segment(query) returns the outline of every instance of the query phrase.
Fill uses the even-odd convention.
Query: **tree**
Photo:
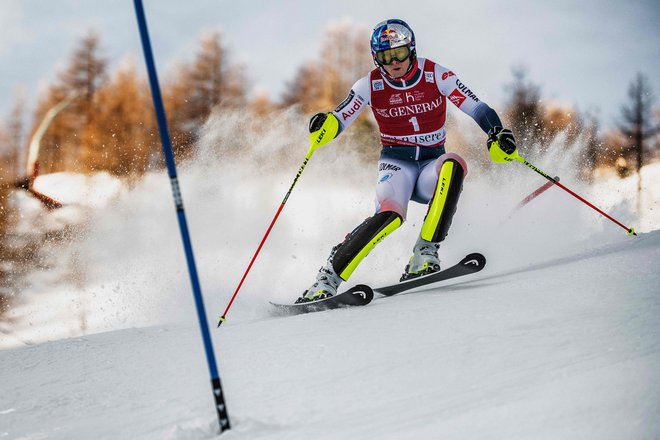
[[[570,107],[556,105],[548,105],[541,108],[542,112],[539,127],[537,131],[544,142],[549,142],[562,132],[566,134],[566,141],[569,145],[578,139],[578,138],[586,128],[584,119],[577,111]]]
[[[106,73],[107,63],[106,59],[99,54],[100,50],[99,38],[94,32],[90,31],[80,40],[70,59],[68,68],[60,74],[60,86],[68,91],[71,90],[77,90],[81,91],[81,96],[77,104],[81,109],[81,112],[84,117],[87,124],[91,122],[94,116],[93,101],[97,90],[101,87],[107,76]]]
[[[12,194],[15,188],[14,182],[16,178],[16,158],[18,154],[13,145],[14,141],[11,127],[12,123],[10,117],[9,129],[0,125],[0,321],[3,314],[9,310],[10,301],[20,290],[19,282],[25,271],[25,265],[33,257],[36,243],[23,243],[15,237],[16,225],[20,216],[12,199]]]
[[[543,117],[544,109],[541,103],[541,99],[540,86],[528,81],[525,69],[521,67],[513,68],[513,82],[507,86],[510,96],[505,113],[505,116],[514,132],[519,143],[531,144],[542,140],[543,128]]]
[[[9,162],[13,165],[12,174],[15,178],[24,171],[18,168],[24,163],[22,159],[22,155],[24,148],[24,124],[25,102],[22,90],[17,96],[13,107],[10,113],[7,123],[7,145],[9,152]]]
[[[78,98],[56,118],[44,136],[41,149],[46,160],[42,160],[46,172],[66,170],[88,170],[84,163],[87,157],[93,155],[94,149],[98,149],[100,145],[91,132],[91,127],[95,117],[95,102],[96,93],[106,80],[106,61],[100,54],[99,38],[94,32],[90,32],[79,41],[69,60],[67,68],[60,74],[56,83],[50,87],[45,97],[39,100],[35,114],[35,126],[32,131],[36,130],[36,126],[48,110],[74,91],[79,93]]]
[[[622,105],[621,110],[622,120],[619,126],[620,130],[629,141],[626,153],[634,157],[635,169],[638,175],[638,204],[640,203],[640,199],[642,184],[640,171],[650,150],[646,145],[646,141],[654,136],[658,131],[657,127],[653,127],[652,108],[654,97],[649,81],[645,75],[638,73],[635,78],[630,84],[628,90],[628,99],[626,104]]]
[[[578,161],[580,165],[583,175],[587,181],[591,182],[593,179],[594,173],[602,155],[603,141],[599,134],[599,122],[595,115],[587,113],[585,119],[582,132],[584,136],[584,150]]]
[[[324,40],[320,51],[321,57],[319,64],[322,74],[321,78],[322,92],[319,104],[325,107],[332,107],[343,100],[351,86],[357,79],[373,68],[373,62],[370,54],[369,37],[369,28],[357,26],[349,20],[343,21],[329,24],[324,31],[323,36]]]
[[[374,67],[370,53],[369,40],[369,32],[367,28],[358,26],[348,20],[336,23],[330,23],[323,31],[323,42],[319,51],[319,59],[307,61],[298,70],[293,80],[289,82],[282,98],[283,105],[288,106],[296,104],[300,104],[304,113],[311,113],[319,111],[327,111],[335,106],[344,99],[352,84]]]
[[[251,99],[248,104],[249,106],[250,113],[255,115],[259,117],[263,117],[271,113],[276,110],[276,105],[270,99],[267,91],[261,89],[255,91]]]
[[[96,119],[91,125],[90,133],[101,145],[87,161],[88,167],[106,170],[117,176],[139,177],[145,172],[152,156],[158,148],[157,139],[154,135],[156,128],[147,85],[140,79],[133,62],[129,60],[113,74],[109,82],[98,90]]]
[[[70,60],[69,67],[60,75],[61,87],[67,92],[74,90],[80,91],[80,98],[73,103],[70,111],[73,117],[77,119],[76,132],[79,137],[78,153],[76,159],[80,161],[79,168],[83,171],[92,171],[96,169],[90,158],[98,154],[98,150],[102,149],[102,141],[94,136],[93,124],[96,112],[95,103],[96,93],[102,86],[107,78],[106,70],[108,62],[99,54],[100,50],[99,37],[91,31],[81,39]]]
[[[597,121],[593,117],[585,116],[569,105],[554,103],[545,103],[542,98],[540,86],[527,79],[527,74],[524,68],[518,67],[513,69],[513,81],[506,87],[510,94],[504,114],[505,124],[509,124],[513,131],[519,146],[534,147],[541,153],[546,153],[551,145],[556,146],[563,144],[566,148],[578,142],[583,148],[580,157],[575,160],[588,179],[593,169],[597,153],[596,149],[600,143],[597,134]]]
[[[306,61],[298,70],[293,80],[288,83],[281,100],[283,107],[298,105],[304,114],[308,115],[318,112],[326,112],[335,108],[346,96],[354,82],[374,68],[370,52],[368,28],[359,26],[349,21],[343,21],[329,24],[323,31],[323,38],[318,59]],[[366,160],[377,159],[378,150],[373,148],[374,142],[378,142],[377,132],[368,112],[364,112],[354,123],[350,131],[341,137],[352,145],[351,151],[357,152]]]
[[[15,211],[11,210],[9,205],[10,188],[6,183],[4,178],[7,168],[11,167],[11,162],[8,161],[6,156],[0,154],[0,171],[3,177],[0,177],[0,261],[4,262],[0,266],[0,321],[5,312],[9,310],[9,301],[13,293],[11,287],[13,283],[12,276],[13,268],[14,252],[10,244],[10,233],[13,227],[15,216]],[[7,141],[7,137],[6,133],[0,131],[0,145],[4,145]]]
[[[281,100],[283,106],[300,105],[301,109],[305,114],[309,114],[320,108],[319,104],[321,96],[321,89],[318,79],[322,73],[315,62],[307,61],[298,70],[293,80],[287,83],[286,89]]]
[[[177,155],[187,155],[187,151],[199,137],[199,131],[213,109],[220,105],[223,109],[239,108],[246,105],[246,84],[244,71],[241,66],[234,66],[230,64],[227,49],[221,44],[221,35],[218,31],[202,38],[199,50],[191,65],[180,67],[174,83],[167,91],[165,102],[170,120],[170,125],[174,150]]]

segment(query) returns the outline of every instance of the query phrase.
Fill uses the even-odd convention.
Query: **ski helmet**
[[[405,46],[409,49],[409,56],[413,62],[416,57],[416,53],[414,32],[405,21],[398,19],[388,19],[377,24],[373,30],[370,43],[372,56],[375,64],[381,66],[389,63],[384,63],[378,59],[378,52]]]

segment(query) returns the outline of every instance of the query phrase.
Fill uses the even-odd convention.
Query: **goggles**
[[[383,65],[387,65],[391,64],[393,60],[398,60],[396,61],[403,62],[410,57],[410,48],[407,46],[401,46],[399,47],[376,52],[376,59],[379,63]]]

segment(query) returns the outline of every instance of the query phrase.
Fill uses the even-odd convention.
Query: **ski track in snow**
[[[623,219],[634,218],[640,236],[632,238],[562,192],[550,190],[509,218],[510,211],[521,198],[543,183],[527,169],[515,168],[488,176],[471,169],[449,236],[440,251],[447,265],[476,250],[487,256],[487,267],[476,275],[388,298],[376,298],[369,306],[287,317],[272,316],[267,300],[291,300],[310,283],[334,243],[371,212],[375,172],[351,169],[345,157],[335,157],[328,148],[315,153],[222,327],[212,333],[233,429],[218,437],[210,385],[166,176],[152,174],[134,189],[115,188],[110,206],[94,208],[72,245],[57,256],[85,276],[62,283],[62,269],[33,275],[32,288],[12,311],[11,324],[0,328],[0,360],[0,439],[310,439],[660,439],[660,233],[657,215],[657,185],[647,184],[645,212],[633,215],[631,179],[588,188],[571,181],[570,161],[552,157],[538,166],[552,165],[565,183]],[[210,322],[221,313],[298,167],[298,157],[284,145],[256,146],[294,158],[255,174],[247,166],[224,165],[209,153],[195,166],[181,170],[182,189]],[[405,264],[424,215],[423,207],[411,205],[407,222],[372,253],[350,280],[377,286],[394,282]],[[337,185],[314,179],[331,168]],[[323,210],[324,223],[316,221],[320,202],[342,209]],[[77,215],[65,209],[53,221],[65,222]],[[648,170],[649,181],[660,181],[660,166]]]

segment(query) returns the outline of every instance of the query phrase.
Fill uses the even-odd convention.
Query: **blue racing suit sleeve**
[[[485,103],[483,102],[479,102],[473,112],[473,118],[485,133],[488,133],[493,127],[498,126],[503,127],[502,123],[499,117],[495,111]]]

